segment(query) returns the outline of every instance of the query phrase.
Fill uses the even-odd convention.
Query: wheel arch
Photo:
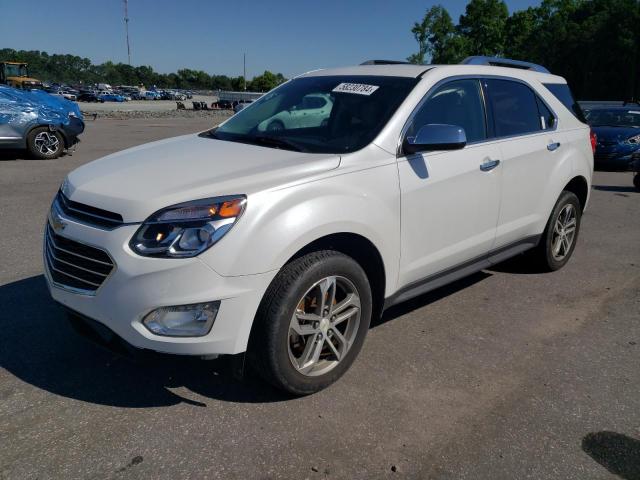
[[[382,313],[384,302],[386,283],[386,272],[382,256],[375,244],[365,237],[359,234],[350,232],[341,232],[323,236],[311,242],[300,249],[288,259],[286,263],[312,252],[323,250],[334,250],[353,258],[362,268],[367,276],[371,287],[373,303],[372,318],[377,319]]]
[[[578,198],[580,202],[581,211],[584,211],[586,207],[588,199],[589,189],[587,180],[583,176],[579,175],[574,177],[564,186],[563,191],[569,191],[575,194]]]

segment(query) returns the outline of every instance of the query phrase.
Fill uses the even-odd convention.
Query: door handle
[[[562,145],[558,142],[554,142],[556,143],[551,143],[547,145],[547,149],[550,151],[554,151],[560,147]]]
[[[500,164],[500,160],[486,160],[485,162],[480,165],[480,170],[486,172],[491,170],[498,166]]]

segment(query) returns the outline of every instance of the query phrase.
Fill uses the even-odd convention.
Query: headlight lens
[[[634,136],[626,140],[626,143],[634,145],[640,144],[640,134],[635,136]]]
[[[243,213],[246,205],[246,198],[243,194],[226,197],[219,197],[199,200],[176,205],[160,210],[147,219],[137,231],[130,242],[130,246],[133,251],[144,256],[171,258],[195,257],[212,246],[230,230]]]

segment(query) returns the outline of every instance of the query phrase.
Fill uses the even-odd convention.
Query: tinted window
[[[480,91],[480,86],[477,80],[470,79],[449,82],[437,88],[429,97],[416,114],[407,132],[407,136],[415,136],[421,127],[428,124],[447,124],[459,126],[464,128],[468,143],[486,139],[486,126],[484,109]]]
[[[493,112],[495,131],[497,137],[525,134],[541,130],[541,124],[536,97],[532,90],[522,83],[506,80],[498,80],[492,79],[486,81]]]
[[[556,120],[553,114],[540,98],[536,96],[537,105],[540,118],[541,127],[543,130],[552,129],[554,128]]]
[[[571,92],[567,84],[543,84],[568,110],[572,112],[577,119],[584,123],[587,123],[585,116],[579,104],[575,101]]]

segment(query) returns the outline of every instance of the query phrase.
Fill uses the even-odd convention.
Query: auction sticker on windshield
[[[366,95],[370,95],[376,91],[380,87],[373,85],[362,84],[352,83],[341,83],[333,89],[333,92],[351,93],[355,94]]]

